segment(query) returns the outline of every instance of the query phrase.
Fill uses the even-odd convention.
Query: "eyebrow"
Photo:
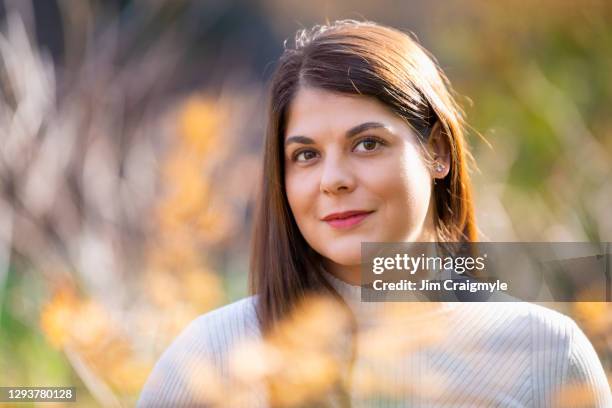
[[[352,128],[345,132],[345,138],[349,139],[367,130],[381,128],[389,129],[387,126],[379,122],[366,122]],[[292,143],[297,143],[309,145],[315,143],[313,139],[305,136],[298,135],[289,137],[285,141],[285,147]]]

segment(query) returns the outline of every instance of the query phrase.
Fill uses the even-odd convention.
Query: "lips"
[[[341,229],[349,228],[356,225],[360,223],[374,211],[353,210],[339,213],[333,213],[328,215],[322,219],[324,221],[334,228]]]

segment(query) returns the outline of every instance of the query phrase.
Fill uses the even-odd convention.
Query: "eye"
[[[317,157],[317,153],[315,151],[311,150],[303,150],[296,152],[293,156],[293,161],[305,163]]]
[[[360,140],[354,147],[354,151],[363,152],[371,152],[375,151],[379,149],[381,145],[385,145],[386,142],[379,138],[370,136]]]

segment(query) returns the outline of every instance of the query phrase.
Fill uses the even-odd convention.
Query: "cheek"
[[[297,177],[292,174],[288,174],[285,179],[285,187],[290,208],[299,226],[306,220],[307,212],[311,209],[313,201],[313,182],[307,177]]]
[[[431,182],[430,175],[420,158],[413,158],[412,160],[406,161],[399,176],[401,185],[401,190],[408,200],[409,205],[415,209],[423,207],[426,208],[428,207],[431,191]]]
[[[418,155],[414,154],[408,157],[404,162],[399,175],[399,183],[398,190],[401,191],[402,199],[408,211],[406,214],[410,214],[410,218],[412,222],[417,224],[422,223],[425,218],[429,204],[431,192],[431,182],[430,175],[425,165]]]
[[[431,193],[431,182],[430,175],[418,152],[411,147],[406,147],[403,152],[385,163],[384,167],[377,172],[378,177],[371,179],[370,189],[376,192],[384,207],[384,221],[390,230],[408,230],[419,226],[425,220]]]

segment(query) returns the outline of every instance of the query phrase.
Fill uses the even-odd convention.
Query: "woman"
[[[159,360],[141,395],[140,406],[196,405],[208,401],[247,406],[292,404],[354,406],[460,406],[557,406],[564,389],[578,389],[593,406],[612,406],[610,393],[603,369],[589,341],[571,319],[549,310],[525,303],[469,304],[440,304],[427,310],[412,304],[407,324],[393,326],[395,336],[417,339],[422,331],[444,326],[446,334],[395,355],[391,362],[366,356],[363,339],[389,308],[360,302],[360,242],[472,242],[477,238],[467,163],[470,157],[465,144],[461,114],[452,97],[447,79],[426,51],[404,33],[370,22],[341,21],[297,33],[295,47],[286,49],[272,79],[262,187],[255,224],[251,265],[252,296],[197,318]],[[325,398],[278,399],[279,384],[268,373],[284,374],[264,367],[282,365],[283,358],[272,359],[265,348],[255,348],[268,357],[257,365],[262,382],[237,401],[229,394],[219,394],[220,388],[244,379],[231,356],[233,348],[248,339],[273,338],[279,330],[296,345],[300,342],[284,322],[312,294],[330,294],[349,312],[349,323],[340,316],[338,336],[351,339],[337,347],[334,361],[340,366],[329,387]],[[389,396],[378,387],[375,392],[364,392],[364,373],[373,374],[395,391]],[[303,331],[309,345],[318,338],[316,329]],[[283,357],[300,354],[296,349]]]

